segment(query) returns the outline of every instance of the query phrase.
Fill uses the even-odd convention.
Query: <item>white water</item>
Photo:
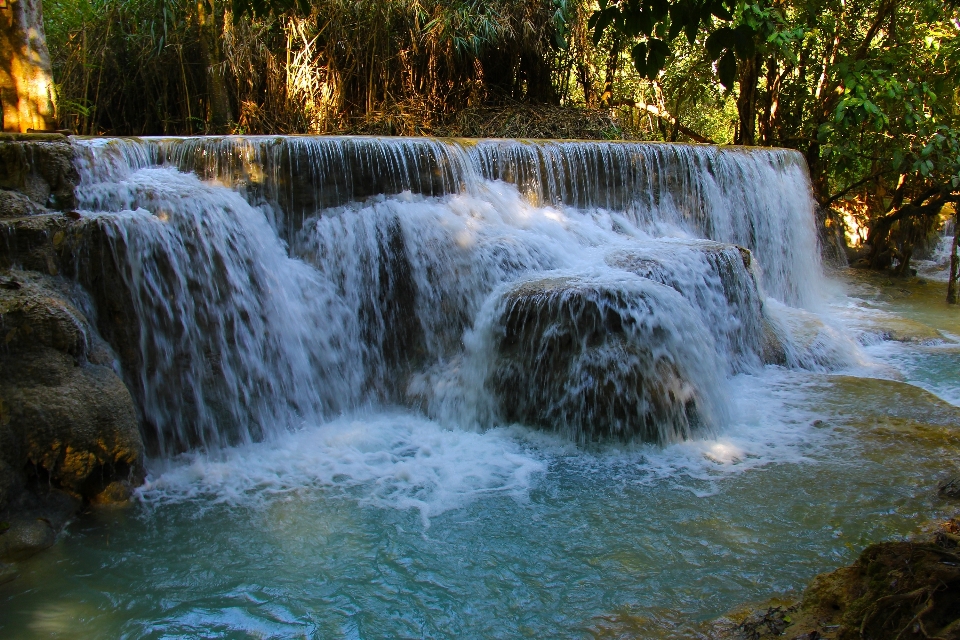
[[[789,365],[809,366],[797,349],[817,354],[819,367],[841,364],[846,355],[828,333],[798,346],[785,305],[817,306],[816,288],[821,279],[808,185],[799,157],[788,152],[722,152],[712,148],[626,144],[482,142],[476,145],[426,140],[295,138],[92,140],[80,145],[80,202],[108,235],[141,328],[138,370],[125,372],[141,398],[143,413],[161,453],[220,447],[272,437],[366,407],[409,406],[448,427],[477,431],[511,423],[542,424],[581,441],[609,435],[668,443],[713,434],[730,420],[726,386],[731,373],[759,370],[764,330],[780,337]],[[570,360],[556,359],[559,331],[579,346]],[[527,335],[527,319],[531,312],[543,336]],[[202,181],[163,162],[195,170],[213,181]],[[759,283],[775,311],[765,314]],[[764,184],[765,189],[743,190],[743,183]],[[742,257],[735,247],[736,242],[754,252]],[[573,314],[572,326],[551,325]]]

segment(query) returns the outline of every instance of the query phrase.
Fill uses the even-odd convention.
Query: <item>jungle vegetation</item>
[[[930,235],[955,213],[960,194],[960,11],[953,0],[647,0],[43,0],[43,15],[53,72],[57,127],[85,134],[342,133],[639,139],[789,147],[804,153],[825,227],[860,236],[859,264],[909,274],[911,259],[929,248]]]

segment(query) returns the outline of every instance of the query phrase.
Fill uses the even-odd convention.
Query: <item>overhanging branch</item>
[[[644,102],[617,102],[612,106],[629,106],[647,112],[656,117],[674,126],[679,132],[697,142],[708,144],[717,144],[714,141],[683,125],[670,113],[654,105],[648,104]]]

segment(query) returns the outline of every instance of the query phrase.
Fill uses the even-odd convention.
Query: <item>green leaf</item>
[[[733,51],[729,49],[719,61],[717,69],[720,82],[727,90],[731,89],[735,80],[737,69],[737,61]]]
[[[618,12],[615,8],[609,8],[601,12],[594,29],[593,44],[598,45],[603,36],[605,29],[612,23]]]
[[[724,50],[728,49],[733,45],[734,41],[733,30],[728,27],[722,27],[711,34],[707,39],[705,45],[710,58],[715,60],[719,58]]]
[[[664,67],[666,59],[670,53],[669,45],[664,41],[657,39],[651,39],[648,43],[648,52],[646,68],[647,78],[654,79],[660,71]]]
[[[631,52],[631,57],[638,74],[643,77],[647,77],[647,65],[646,61],[647,57],[647,47],[646,43],[642,42],[634,46]]]
[[[693,45],[696,41],[696,37],[698,33],[701,21],[700,16],[696,15],[697,16],[691,16],[683,28],[689,44]]]
[[[732,15],[723,4],[721,0],[716,0],[710,8],[710,13],[721,20],[728,21],[734,20]]]

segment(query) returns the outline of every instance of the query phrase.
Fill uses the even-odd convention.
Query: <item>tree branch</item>
[[[865,57],[870,48],[871,43],[880,29],[884,21],[888,18],[890,13],[897,8],[898,0],[884,0],[879,7],[874,21],[868,30],[866,35],[858,48],[855,52],[853,57],[858,60]]]
[[[836,194],[830,197],[820,205],[822,208],[826,208],[832,205],[836,201],[846,195],[851,191],[869,182],[882,175],[891,171],[890,168],[886,170],[878,171],[846,187]]]
[[[648,104],[644,102],[617,102],[611,106],[630,106],[645,111],[666,122],[674,126],[677,131],[697,142],[708,144],[716,144],[714,141],[683,125],[672,115],[668,112],[654,105]]]

